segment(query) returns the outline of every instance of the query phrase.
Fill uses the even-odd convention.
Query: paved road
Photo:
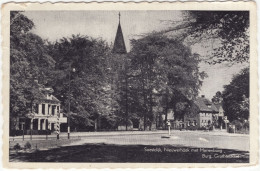
[[[171,138],[161,138],[167,135],[167,131],[157,131],[153,132],[149,131],[146,132],[134,131],[131,132],[100,132],[78,133],[72,133],[71,136],[72,139],[81,139],[78,141],[73,141],[68,145],[80,145],[90,143],[100,143],[122,145],[165,145],[184,146],[204,148],[214,148],[229,149],[245,151],[249,151],[249,135],[237,134],[230,134],[223,132],[211,132],[189,131],[172,131],[172,135]],[[33,136],[33,139],[44,140],[46,136]],[[67,138],[66,133],[60,134],[61,140]],[[14,141],[21,141],[21,136],[15,137]],[[56,135],[52,135],[48,138],[54,140],[56,137]],[[29,135],[24,138],[29,139]],[[12,136],[9,140],[12,141]]]
[[[78,142],[74,143],[78,145],[86,143],[104,143],[108,144],[127,145],[177,145],[193,147],[206,148],[212,148],[231,149],[245,151],[249,151],[249,136],[238,136],[218,135],[204,134],[193,132],[176,132],[169,138],[162,138],[162,136],[166,136],[168,134],[158,134],[136,135],[116,135],[110,136],[112,135],[95,136],[87,138],[87,137]]]

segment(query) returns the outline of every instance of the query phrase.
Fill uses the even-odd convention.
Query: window
[[[48,105],[48,114],[52,113],[51,112],[50,109],[51,105]]]
[[[56,114],[55,113],[55,110],[56,106],[52,106],[52,115]]]
[[[38,108],[39,110],[39,104],[36,104],[34,108],[35,113],[37,113],[38,115],[39,111]]]
[[[188,120],[187,125],[190,126],[190,120]]]
[[[57,113],[59,113],[59,109],[60,110],[58,105],[57,108]]]
[[[45,104],[42,104],[42,114],[45,114]]]

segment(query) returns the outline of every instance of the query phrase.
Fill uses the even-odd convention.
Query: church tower
[[[122,30],[120,22],[120,16],[121,16],[119,12],[119,22],[116,35],[113,48],[112,51],[114,53],[121,54],[125,54],[127,53],[125,44]]]

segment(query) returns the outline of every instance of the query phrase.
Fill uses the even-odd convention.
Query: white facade
[[[14,123],[13,128],[13,129],[18,130],[24,130],[22,129],[29,130],[50,130],[54,131],[58,128],[57,127],[58,124],[67,123],[67,117],[63,117],[63,113],[61,113],[60,101],[50,93],[53,93],[53,89],[49,88],[44,88],[46,89],[42,89],[42,98],[38,100],[38,101],[37,105],[36,102],[32,108],[32,112],[26,115],[26,117],[20,117],[14,118],[12,122]]]

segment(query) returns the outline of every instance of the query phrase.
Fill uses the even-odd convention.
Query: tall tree
[[[34,101],[38,99],[40,95],[39,84],[34,81],[38,80],[42,84],[46,84],[49,79],[49,75],[51,75],[55,62],[49,54],[46,46],[46,42],[44,41],[38,36],[29,31],[34,27],[34,23],[20,12],[18,11],[12,11],[10,18],[10,83],[10,119],[14,116],[21,115],[25,115],[33,111],[32,105]]]
[[[158,98],[158,93],[161,98],[167,99],[162,103],[167,116],[167,111],[170,100],[174,96],[174,92],[177,91],[181,93],[187,98],[191,99],[197,96],[199,88],[206,73],[198,71],[198,66],[199,60],[196,55],[192,54],[189,48],[177,41],[157,34],[152,34],[140,39],[131,41],[132,49],[130,53],[131,63],[132,77],[134,77],[134,81],[133,86],[140,92],[139,103],[142,107],[144,122],[144,130],[149,120],[152,122],[156,119],[152,109],[158,104],[154,103],[159,101],[154,98]]]
[[[245,68],[238,74],[234,76],[230,84],[225,86],[224,88],[223,95],[223,108],[230,121],[232,121],[238,119],[248,119],[249,117],[249,68]]]
[[[174,31],[179,33],[175,37],[179,40],[186,40],[190,44],[194,44],[206,40],[207,42],[210,40],[216,40],[215,46],[216,46],[213,50],[213,52],[207,61],[211,64],[221,63],[223,62],[236,63],[247,62],[249,59],[249,11],[183,11],[183,19],[179,21],[172,21],[172,27],[161,33],[168,33]]]
[[[50,52],[57,62],[56,65],[56,73],[52,83],[57,97],[61,100],[67,114],[68,110],[68,103],[71,103],[72,119],[72,126],[76,127],[80,129],[94,126],[95,121],[103,119],[105,118],[111,122],[115,120],[112,110],[111,105],[115,105],[112,95],[114,90],[110,87],[111,77],[110,67],[107,62],[110,54],[111,55],[109,46],[102,40],[90,38],[86,36],[74,35],[69,38],[63,38],[53,44],[48,45]],[[73,67],[76,72],[71,72]]]

